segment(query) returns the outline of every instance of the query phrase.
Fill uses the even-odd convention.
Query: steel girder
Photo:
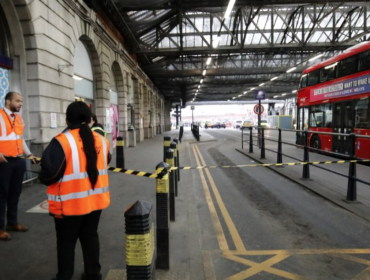
[[[294,1],[280,0],[268,1],[264,0],[256,1],[238,0],[229,19],[223,18],[228,2],[223,0],[205,1],[185,0],[179,1],[157,0],[104,0],[98,4],[103,10],[113,5],[121,16],[112,18],[120,22],[119,29],[131,43],[130,52],[138,55],[140,65],[156,86],[166,97],[178,100],[181,96],[185,96],[185,102],[192,100],[199,85],[196,101],[207,100],[248,99],[252,94],[243,94],[253,88],[264,89],[269,99],[281,93],[292,95],[292,91],[297,87],[300,72],[309,65],[308,59],[318,53],[324,53],[323,60],[359,42],[370,39],[370,3],[366,1]],[[221,39],[217,49],[212,44],[218,35]],[[293,66],[297,67],[293,73],[285,73]],[[212,57],[211,65],[206,65],[207,57]],[[201,75],[206,68],[206,76]],[[269,80],[274,77],[279,77],[274,81]],[[199,83],[203,77],[203,84]]]

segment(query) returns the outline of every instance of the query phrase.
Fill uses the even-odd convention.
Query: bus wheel
[[[321,143],[320,139],[318,135],[314,135],[311,140],[311,145],[309,145],[313,148],[317,149],[321,149]],[[316,152],[318,151],[313,151]]]

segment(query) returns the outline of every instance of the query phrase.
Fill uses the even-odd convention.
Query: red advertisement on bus
[[[298,110],[297,123],[297,129],[302,130],[307,129],[311,131],[365,135],[370,135],[370,42],[364,42],[348,49],[341,54],[310,67],[303,71],[297,95]],[[352,154],[359,158],[370,159],[370,139],[356,137],[355,146],[348,136],[337,136],[309,133],[309,144],[311,147],[341,154],[351,155]],[[302,133],[298,133],[297,143],[302,144]]]

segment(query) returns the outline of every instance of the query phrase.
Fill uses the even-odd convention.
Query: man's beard
[[[12,112],[19,112],[20,111],[20,107],[19,110],[16,106],[12,105],[11,104],[10,108]]]

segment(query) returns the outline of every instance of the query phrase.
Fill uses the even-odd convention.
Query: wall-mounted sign
[[[56,113],[50,113],[51,121],[51,125],[49,126],[53,129],[57,128],[57,117]]]

